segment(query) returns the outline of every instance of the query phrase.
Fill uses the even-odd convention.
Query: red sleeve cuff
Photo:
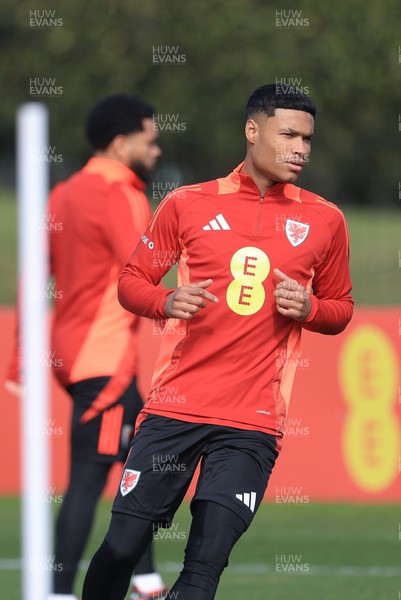
[[[171,289],[163,290],[163,292],[160,296],[156,307],[157,314],[156,316],[163,319],[167,319],[168,317],[165,312],[165,303],[167,298],[171,293],[175,291],[175,287],[174,289]]]
[[[319,301],[317,297],[312,294],[309,295],[312,305],[311,310],[306,319],[305,319],[300,323],[302,324],[306,323],[304,324],[312,323],[316,317],[317,314],[319,309]]]

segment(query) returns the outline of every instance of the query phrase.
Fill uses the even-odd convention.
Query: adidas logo
[[[248,508],[250,508],[251,512],[254,512],[255,508],[256,500],[256,492],[250,492],[252,493],[236,494],[236,498],[240,501],[244,503]]]
[[[206,225],[203,228],[203,230],[229,230],[231,229],[229,225],[223,215],[220,213]]]

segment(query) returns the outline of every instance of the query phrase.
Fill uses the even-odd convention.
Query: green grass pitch
[[[262,505],[251,526],[233,550],[229,566],[223,575],[215,600],[266,600],[270,598],[277,600],[397,600],[401,597],[401,515],[399,507],[394,505],[380,505],[316,504],[280,505],[267,503]],[[20,556],[19,539],[19,500],[14,498],[0,498],[0,513],[2,528],[0,539],[0,589],[7,590],[7,600],[21,600],[20,583],[21,574],[17,560]],[[163,530],[162,537],[156,540],[156,559],[166,582],[171,585],[178,574],[188,533],[190,518],[188,504],[184,504],[177,513],[172,530]],[[110,502],[102,501],[99,507],[95,526],[85,556],[86,564],[98,546],[106,531],[110,515]],[[77,582],[76,593],[80,595],[84,573],[82,569]]]

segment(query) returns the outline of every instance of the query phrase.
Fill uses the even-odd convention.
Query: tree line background
[[[0,185],[6,186],[13,163],[15,110],[20,103],[36,99],[48,103],[51,120],[51,144],[62,158],[62,166],[52,168],[53,183],[83,164],[91,153],[83,132],[83,122],[88,109],[104,95],[120,91],[138,94],[154,104],[161,118],[176,120],[181,126],[178,132],[162,131],[159,140],[164,152],[159,171],[159,179],[179,179],[182,184],[225,175],[244,157],[243,108],[249,94],[261,84],[284,80],[307,91],[318,106],[311,162],[299,183],[337,203],[400,208],[399,184],[401,180],[399,114],[401,110],[401,5],[399,0],[373,1],[351,0],[335,3],[329,0],[292,2],[253,0],[228,0],[193,2],[186,0],[129,0],[36,2],[32,0],[3,0],[0,9],[0,76],[3,83],[0,98],[0,157],[4,165],[0,170]],[[44,78],[52,79],[63,92],[53,97],[32,95],[31,83]],[[62,21],[56,26],[32,26],[31,18],[39,18],[43,11],[55,11],[54,18]],[[156,62],[168,46],[171,56],[182,56],[179,63]]]

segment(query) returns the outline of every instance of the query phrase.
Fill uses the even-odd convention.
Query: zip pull
[[[262,205],[264,204],[264,198],[265,194],[261,194],[260,196],[260,200],[258,210],[256,226],[255,231],[257,233],[261,232],[260,231],[260,225],[262,209]]]

